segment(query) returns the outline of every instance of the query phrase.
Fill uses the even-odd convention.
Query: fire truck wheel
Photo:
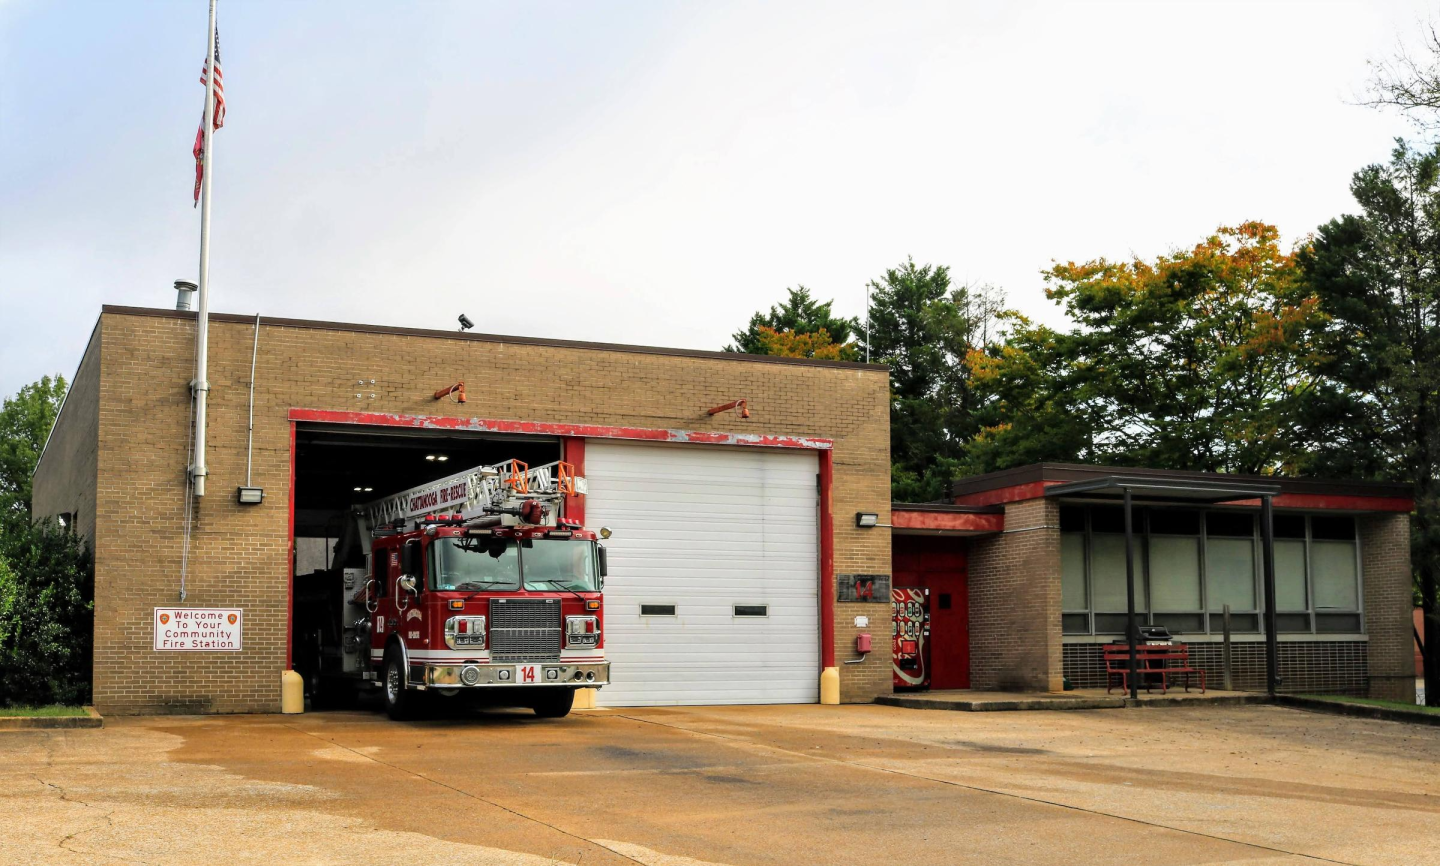
[[[402,657],[397,649],[392,645],[385,653],[382,671],[382,690],[384,705],[388,716],[393,720],[405,720],[413,715],[416,695],[405,688],[405,674]]]
[[[547,690],[535,698],[531,705],[536,715],[541,718],[560,718],[568,715],[572,708],[574,697],[574,690],[570,689]]]

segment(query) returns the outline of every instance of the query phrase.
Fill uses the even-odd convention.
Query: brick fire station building
[[[567,460],[588,480],[583,521],[611,528],[604,626],[613,682],[597,695],[601,706],[819,701],[822,669],[838,670],[841,702],[867,702],[892,690],[890,589],[909,585],[929,590],[932,688],[1059,689],[1064,676],[1083,686],[1103,678],[1097,648],[1123,631],[1123,545],[1116,559],[1116,484],[1134,488],[1140,615],[1173,629],[1210,668],[1220,605],[1230,605],[1241,687],[1263,686],[1257,500],[1268,496],[1276,508],[1274,544],[1284,688],[1400,695],[1411,685],[1407,488],[1386,485],[1222,478],[1046,464],[958,481],[948,503],[890,506],[888,371],[874,365],[229,315],[210,316],[208,493],[186,512],[196,320],[191,312],[106,306],[99,318],[34,477],[35,514],[63,519],[91,541],[96,563],[94,702],[103,713],[275,712],[280,708],[280,675],[308,650],[303,620],[313,577],[337,566],[329,558],[355,505],[483,463]],[[237,649],[179,652],[157,648],[155,608],[222,608],[243,613]],[[743,399],[749,416],[708,410]],[[239,487],[263,489],[259,503],[238,502]],[[862,634],[874,638],[868,656],[855,652]],[[463,381],[465,403],[448,390]]]

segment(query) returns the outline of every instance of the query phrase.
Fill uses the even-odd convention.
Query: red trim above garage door
[[[833,448],[833,440],[815,437],[733,433],[506,420],[409,415],[292,408],[289,413],[289,421],[364,425],[459,431],[636,440],[642,441],[721,445],[736,445],[827,450]]]

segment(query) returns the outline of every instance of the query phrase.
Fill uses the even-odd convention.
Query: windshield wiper
[[[584,596],[574,589],[568,586],[561,586],[559,579],[541,579],[533,582],[540,583],[547,583],[562,591],[568,591],[583,601],[587,601]]]

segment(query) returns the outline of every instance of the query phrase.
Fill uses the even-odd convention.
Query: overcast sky
[[[211,310],[448,329],[464,311],[483,332],[719,349],[750,314],[802,282],[845,314],[862,314],[865,282],[907,257],[949,265],[957,279],[999,284],[1022,312],[1059,324],[1038,273],[1053,260],[1156,255],[1197,242],[1218,225],[1263,218],[1293,241],[1353,206],[1346,186],[1357,167],[1385,159],[1402,121],[1352,104],[1367,78],[1366,59],[1381,57],[1428,12],[1422,2],[855,3],[219,2],[228,122],[216,136]],[[191,208],[192,143],[202,108],[206,2],[56,2],[0,0],[0,395],[49,372],[72,375],[102,303],[173,307],[172,280],[197,273],[199,213]]]

